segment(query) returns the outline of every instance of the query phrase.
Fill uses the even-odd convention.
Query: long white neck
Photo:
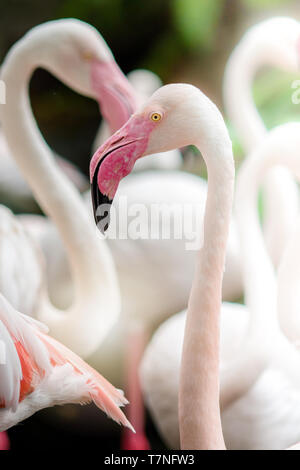
[[[265,245],[260,225],[257,207],[257,202],[259,190],[265,172],[262,171],[262,167],[265,163],[264,154],[264,147],[260,147],[258,151],[249,156],[241,167],[238,175],[235,200],[235,212],[240,239],[241,254],[244,279],[244,283],[245,303],[253,313],[251,316],[254,325],[257,318],[262,326],[262,324],[268,325],[274,318],[276,307],[276,279],[274,269],[268,253],[266,252]]]
[[[252,91],[252,83],[258,70],[264,65],[276,65],[276,50],[268,45],[266,36],[260,28],[248,32],[236,47],[230,57],[225,70],[223,88],[224,102],[227,113],[235,128],[247,154],[253,151],[260,144],[267,133],[267,130],[253,100]],[[285,168],[274,168],[265,176],[264,187],[265,214],[264,223],[264,231],[267,247],[273,261],[277,267],[286,242],[292,230],[294,218],[299,209],[299,199],[295,184],[289,173]]]
[[[300,225],[299,215],[295,222],[294,230],[285,248],[278,270],[278,311],[280,326],[288,338],[299,346],[300,331],[299,310],[299,305],[300,256],[299,247]],[[290,123],[282,127],[281,135],[282,135],[281,141],[277,144],[276,153],[273,149],[273,159],[269,158],[268,163],[270,166],[276,160],[285,165],[291,170],[296,178],[300,181],[299,149],[300,147],[300,125],[295,123]]]
[[[71,266],[76,295],[74,305],[63,314],[55,309],[49,304],[49,300],[45,299],[37,313],[39,318],[50,326],[50,333],[79,354],[87,356],[94,351],[115,321],[119,311],[119,292],[112,260],[104,241],[100,239],[100,235],[88,215],[80,196],[70,182],[61,172],[54,161],[52,153],[40,133],[33,117],[29,101],[28,90],[29,81],[34,69],[39,66],[38,55],[38,48],[29,48],[24,40],[12,49],[2,67],[2,78],[6,84],[6,98],[7,104],[2,106],[1,115],[3,130],[12,154],[31,187],[36,198],[47,215],[51,217],[57,227],[64,242]],[[37,47],[43,47],[40,43]]]
[[[208,189],[204,225],[204,242],[198,256],[195,273],[188,306],[181,366],[179,396],[179,413],[181,445],[183,449],[225,449],[220,418],[219,395],[219,352],[221,293],[226,247],[231,213],[234,182],[234,165],[231,146],[222,118],[219,116],[213,120],[207,119],[211,124],[216,121],[215,136],[208,137],[204,146],[202,142],[199,146],[206,162],[208,170]]]
[[[298,217],[298,222],[295,227],[295,229],[284,251],[278,270],[278,310],[280,325],[286,336],[299,348],[300,332],[299,307],[300,305],[299,287],[300,277],[300,254],[299,250],[300,228],[300,221]]]
[[[275,165],[284,164],[294,173],[300,176],[300,167],[297,168],[297,146],[292,143],[296,139],[300,142],[299,136],[300,125],[293,124],[281,127],[273,131],[259,148],[249,156],[241,168],[238,176],[235,205],[235,212],[239,230],[244,281],[245,302],[249,310],[249,326],[240,356],[228,367],[229,373],[222,384],[222,406],[225,406],[248,390],[258,377],[264,368],[273,360],[296,380],[300,380],[296,372],[300,365],[300,356],[290,347],[281,334],[278,323],[277,282],[274,269],[269,256],[266,250],[257,212],[257,203],[258,191],[268,171]],[[285,304],[284,313],[285,325],[289,322],[289,312]]]
[[[225,69],[223,85],[223,92],[225,109],[228,116],[232,122],[247,153],[251,152],[263,138],[267,131],[254,102],[252,94],[252,85],[256,72],[263,63],[259,56],[260,52],[251,41],[252,35],[243,39],[234,50],[229,59]]]

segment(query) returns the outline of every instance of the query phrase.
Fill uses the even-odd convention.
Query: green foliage
[[[274,70],[268,70],[255,81],[253,92],[255,101],[266,125],[268,129],[270,129],[285,122],[299,120],[300,106],[292,103],[292,91],[291,84],[297,76]]]
[[[115,32],[122,30],[122,24],[123,20],[122,13],[122,0],[115,0],[111,1],[107,0],[63,0],[56,12],[56,18],[67,17],[74,17],[91,24],[101,31],[101,32],[107,40],[111,39]]]
[[[114,0],[111,2],[108,0],[65,0],[61,2],[58,12],[58,17],[69,16],[74,16],[81,19],[85,21],[97,12],[99,16],[99,14],[103,14],[106,20],[113,21],[117,17],[119,17],[121,10],[121,6],[122,0]]]
[[[180,41],[170,33],[166,33],[165,35],[161,36],[157,42],[153,45],[149,54],[147,58],[141,63],[141,67],[147,68],[158,74],[163,81],[166,81],[172,74],[172,68],[177,62],[180,49]]]
[[[214,43],[215,31],[218,25],[224,4],[224,0],[173,0],[172,5],[172,10],[175,27],[188,48],[202,48],[205,50],[209,50]]]

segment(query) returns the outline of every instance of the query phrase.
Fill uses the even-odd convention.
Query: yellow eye
[[[92,52],[90,51],[85,51],[82,55],[83,59],[89,61],[93,60],[94,57]]]
[[[151,117],[151,120],[156,122],[161,120],[162,116],[160,113],[156,112],[154,113],[152,113],[150,117]]]

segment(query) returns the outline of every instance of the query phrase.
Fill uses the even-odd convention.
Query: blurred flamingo
[[[52,334],[81,355],[88,356],[97,348],[117,319],[120,309],[120,294],[113,263],[105,241],[100,239],[91,222],[79,194],[55,163],[51,152],[40,135],[30,108],[27,91],[27,84],[34,69],[39,65],[44,66],[63,79],[75,89],[94,98],[98,98],[99,91],[98,74],[100,68],[105,73],[114,72],[114,80],[110,80],[109,99],[113,102],[115,85],[124,109],[131,104],[131,96],[127,97],[127,81],[123,87],[123,75],[118,69],[111,56],[107,53],[107,62],[103,62],[103,58],[100,52],[103,40],[94,28],[77,20],[62,20],[47,23],[33,29],[11,49],[4,61],[1,72],[1,78],[5,81],[7,104],[1,108],[1,120],[5,137],[12,154],[44,211],[52,217],[64,241],[69,258],[76,289],[74,304],[65,312],[59,311],[49,301],[44,284],[35,307],[35,315],[49,326]]]
[[[298,73],[300,65],[300,23],[293,18],[285,17],[274,17],[252,26],[245,34],[233,51],[226,66],[223,87],[225,108],[236,130],[247,153],[255,149],[267,133],[267,129],[255,105],[252,94],[251,86],[257,72],[264,66],[271,66],[290,73]],[[297,187],[292,177],[286,168],[274,167],[266,176],[266,180],[263,187],[265,196],[264,227],[267,247],[275,266],[279,265],[280,258],[288,238],[294,226],[294,222],[299,210],[299,197]]]

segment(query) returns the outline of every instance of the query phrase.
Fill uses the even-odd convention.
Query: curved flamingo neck
[[[246,161],[240,169],[237,184],[235,204],[235,211],[240,237],[246,306],[249,310],[249,325],[242,351],[237,360],[231,364],[230,371],[222,387],[222,406],[224,407],[247,391],[252,386],[271,359],[297,382],[296,371],[299,366],[299,356],[284,338],[280,331],[278,323],[278,313],[285,326],[297,326],[289,318],[296,312],[289,308],[289,300],[285,295],[282,304],[282,311],[280,311],[280,305],[277,301],[278,291],[278,283],[270,257],[266,250],[257,212],[257,203],[258,191],[266,175],[274,165],[283,164],[296,175],[300,176],[299,166],[297,162],[298,146],[294,143],[299,133],[299,125],[293,124],[274,129],[255,152],[248,157]],[[292,281],[291,276],[293,272],[292,266],[286,265],[284,277],[288,283]],[[299,326],[295,330],[299,339]],[[290,257],[289,262],[293,263]]]
[[[257,204],[258,195],[260,186],[263,180],[263,174],[259,159],[263,161],[262,151],[258,150],[255,154],[249,156],[241,168],[238,176],[235,203],[235,211],[240,238],[240,243],[243,263],[244,287],[246,304],[249,308],[251,312],[251,324],[255,324],[258,319],[261,324],[270,324],[276,310],[276,279],[273,265],[266,249],[260,225]]]
[[[13,156],[32,189],[36,198],[45,212],[55,223],[64,242],[70,263],[75,286],[76,300],[65,316],[61,314],[46,300],[38,313],[40,319],[46,322],[55,336],[81,354],[89,354],[99,343],[102,329],[104,335],[106,330],[105,325],[114,320],[119,306],[119,293],[111,256],[105,244],[91,220],[79,194],[71,183],[59,169],[55,162],[51,151],[39,132],[30,107],[28,92],[29,81],[34,69],[40,65],[39,50],[47,47],[47,44],[27,45],[26,37],[11,49],[2,67],[2,78],[5,82],[7,103],[2,109],[1,119],[4,133]],[[107,314],[107,309],[112,308],[111,319]],[[105,304],[107,297],[111,303]]]
[[[256,152],[248,157],[239,171],[236,188],[235,201],[235,213],[239,235],[241,258],[242,262],[245,303],[249,311],[249,320],[246,337],[239,355],[228,366],[222,380],[222,396],[221,407],[225,408],[248,391],[260,375],[266,364],[266,352],[269,348],[268,335],[272,335],[278,328],[276,316],[277,309],[276,300],[277,285],[274,269],[269,256],[266,250],[258,216],[257,205],[258,192],[262,179],[262,170],[257,165],[262,158],[261,151]]]
[[[221,425],[219,399],[219,350],[221,295],[222,281],[224,269],[226,247],[231,213],[234,182],[234,165],[231,144],[224,124],[221,117],[216,112],[212,120],[208,118],[208,122],[214,122],[215,128],[210,137],[199,145],[208,169],[208,189],[204,223],[204,242],[197,259],[195,273],[188,306],[180,375],[179,400],[179,412],[181,445],[183,449],[225,449]]]
[[[263,65],[262,58],[259,57],[260,52],[253,44],[249,36],[241,41],[239,45],[235,48],[229,59],[225,70],[223,88],[224,102],[226,111],[230,119],[234,125],[245,149],[248,152],[252,151],[263,138],[266,133],[266,128],[264,123],[257,110],[252,93],[252,84],[257,70]]]
[[[274,36],[274,26],[268,33],[266,30],[267,26],[263,23],[248,31],[230,56],[225,71],[223,87],[224,101],[227,112],[242,142],[247,154],[253,151],[261,143],[267,132],[265,125],[256,107],[252,94],[252,83],[256,73],[262,66],[267,65],[283,68],[282,59],[274,41],[269,39],[269,35]],[[265,214],[264,221],[264,232],[268,250],[276,267],[278,264],[284,247],[293,225],[294,218],[299,209],[299,205],[295,185],[289,173],[281,168],[274,168],[265,176],[264,187]]]
[[[281,328],[289,339],[298,345],[300,334],[299,309],[299,268],[300,264],[299,245],[299,240],[300,224],[299,215],[295,220],[294,229],[285,247],[279,266],[277,280],[278,290],[277,294],[278,306],[278,315]],[[290,123],[279,128],[278,137],[272,144],[271,150],[267,156],[266,154],[264,171],[273,165],[280,164],[285,165],[293,174],[298,181],[300,181],[299,149],[300,143],[300,125],[297,123]]]
[[[287,244],[280,263],[278,271],[278,313],[281,327],[286,336],[299,348],[300,329],[299,314],[299,290],[300,268],[299,243],[300,225],[300,221],[298,220],[295,230]]]
[[[235,206],[242,247],[243,263],[246,299],[249,306],[255,317],[254,321],[259,320],[261,324],[265,323],[270,328],[271,323],[276,324],[276,313],[277,305],[276,301],[277,289],[276,276],[269,256],[266,250],[258,218],[257,203],[258,191],[266,175],[273,166],[283,165],[299,179],[300,169],[298,161],[299,125],[294,122],[280,127],[271,132],[260,147],[249,157],[240,170],[237,184],[236,201]],[[259,258],[259,269],[257,269],[257,262]]]

